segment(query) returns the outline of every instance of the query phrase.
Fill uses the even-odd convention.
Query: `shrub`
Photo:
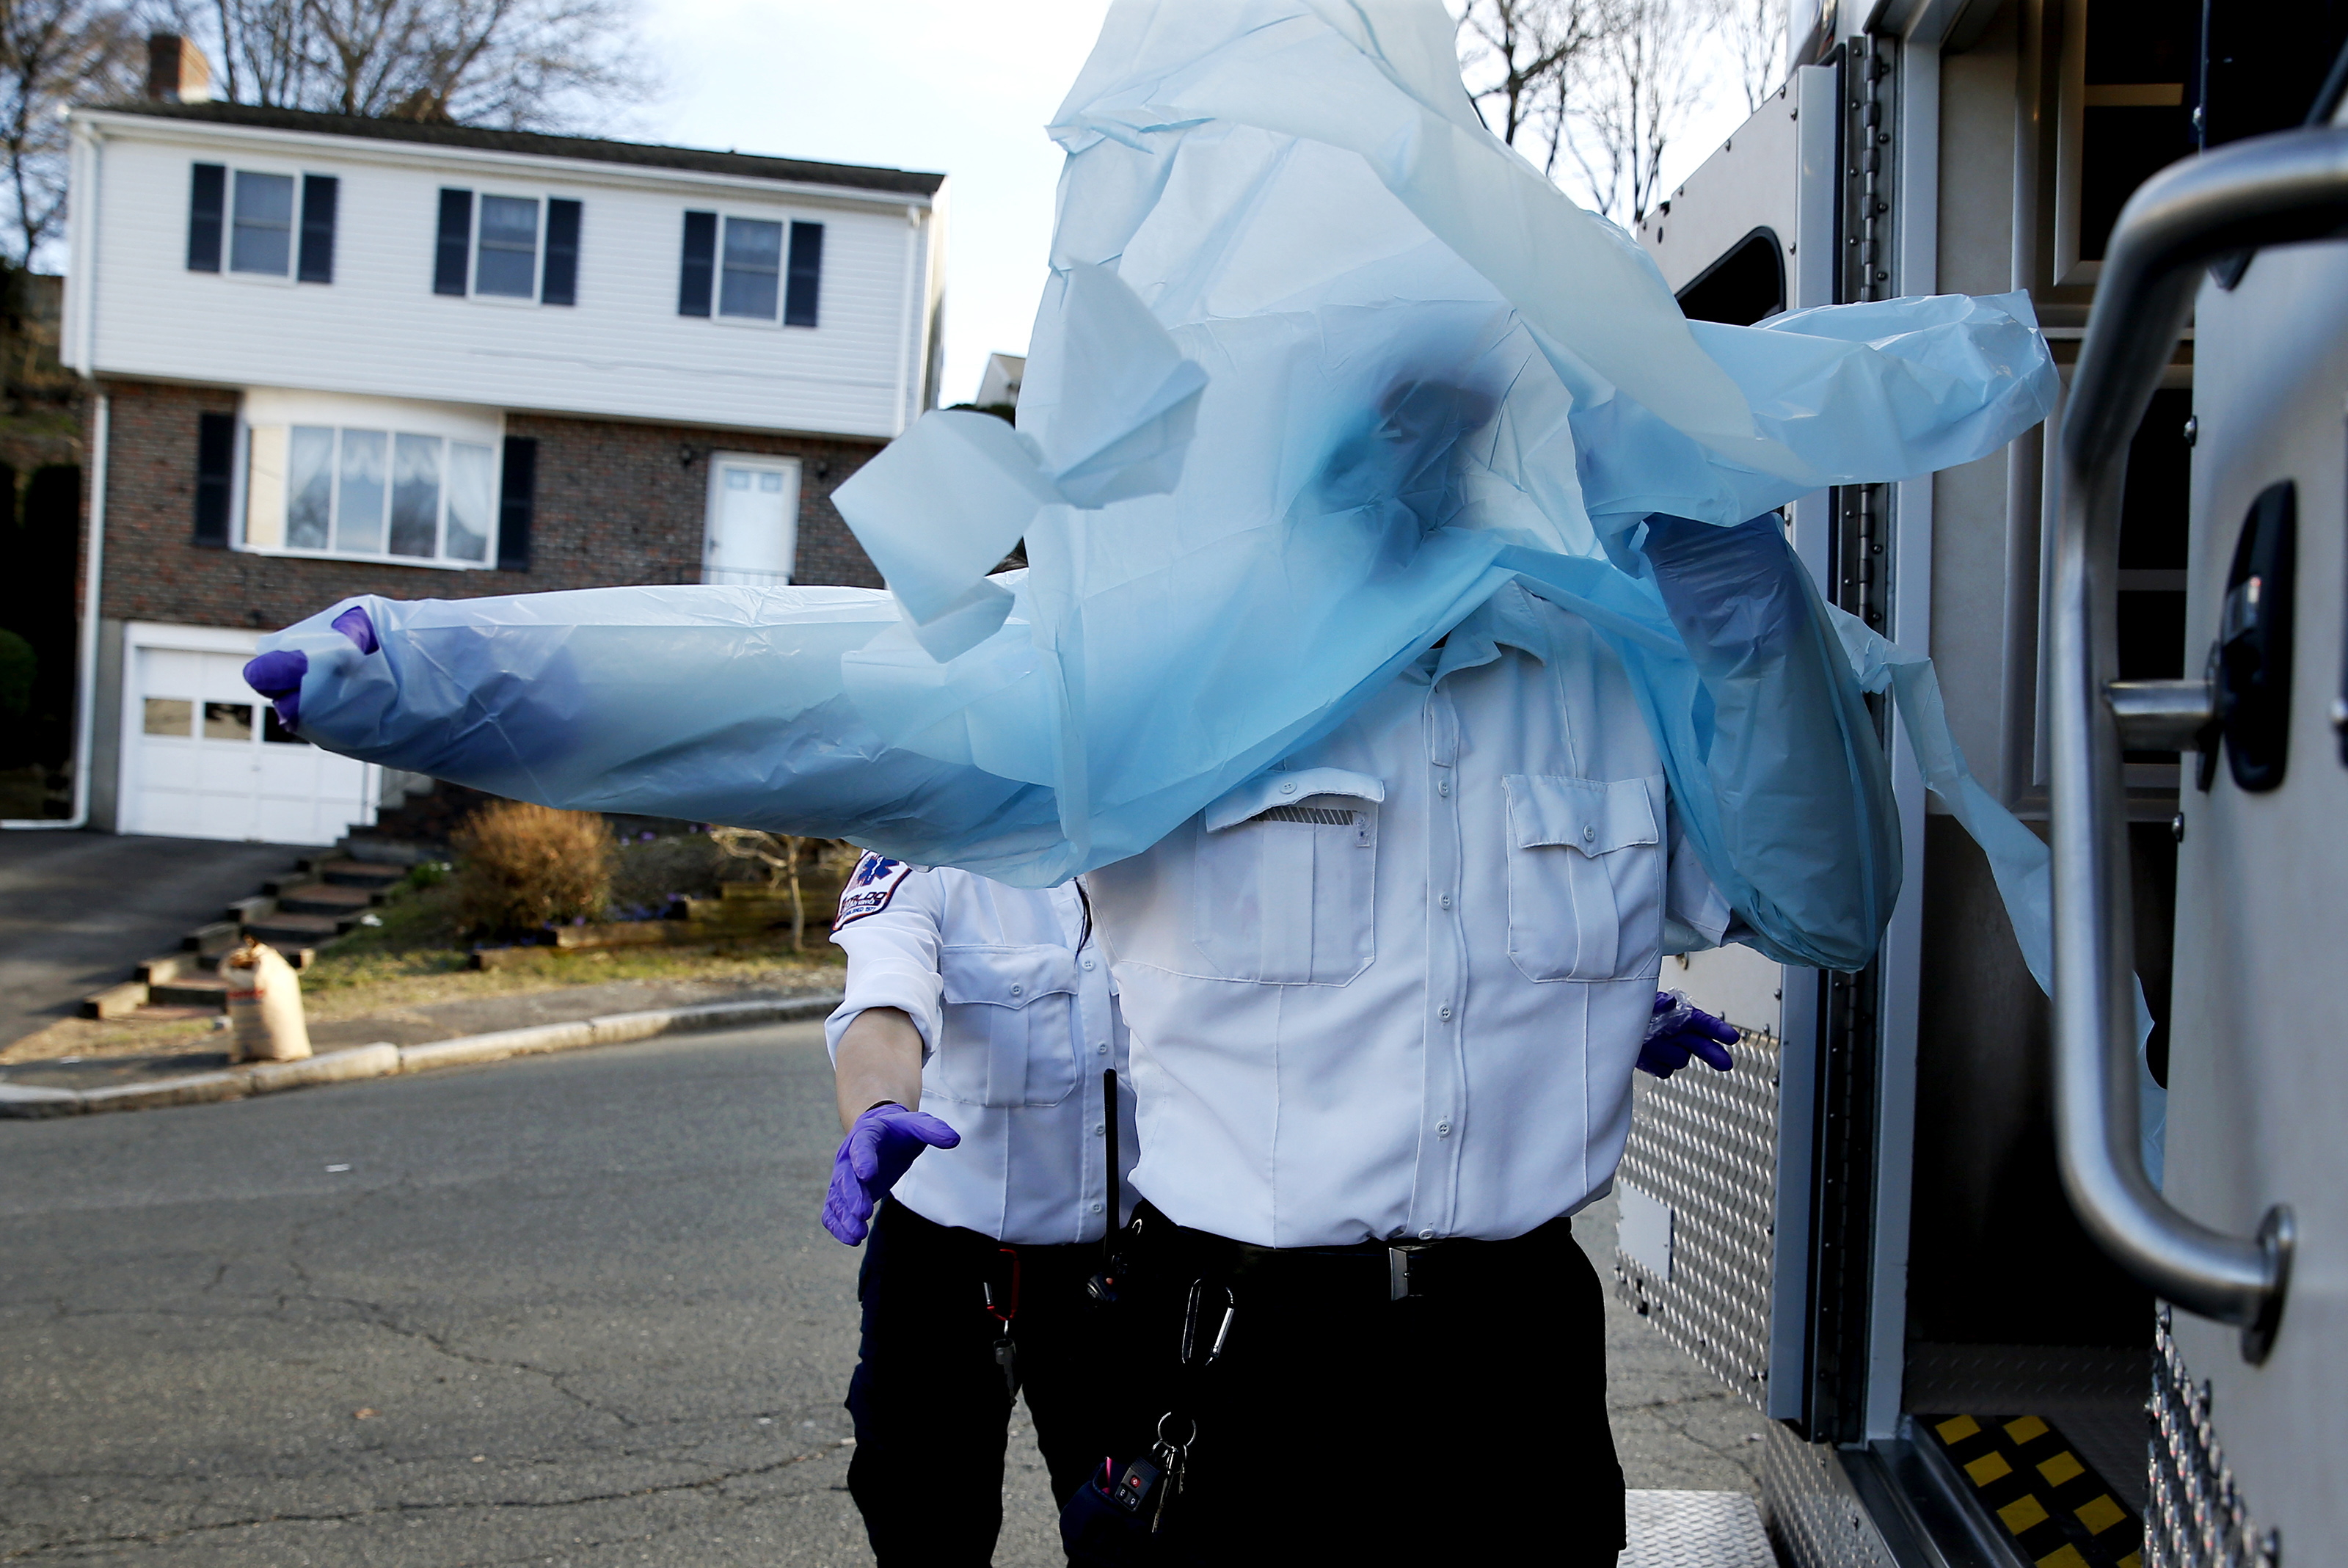
[[[610,891],[614,847],[609,828],[600,814],[561,810],[528,803],[499,800],[479,809],[451,837],[460,859],[454,881],[459,925],[478,934],[515,934],[594,915],[603,907]]]

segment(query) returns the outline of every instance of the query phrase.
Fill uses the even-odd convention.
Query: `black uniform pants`
[[[1015,1347],[1015,1365],[1050,1473],[1056,1501],[1063,1502],[1105,1454],[1094,1308],[1083,1287],[1102,1256],[1097,1246],[1011,1247],[973,1231],[940,1225],[897,1202],[884,1202],[875,1220],[859,1281],[863,1322],[860,1357],[846,1399],[857,1437],[848,1480],[881,1568],[983,1568],[990,1563],[1001,1523],[1002,1477],[1012,1398],[994,1346],[1007,1332]],[[997,1310],[1013,1306],[1007,1329],[987,1307],[990,1288]]]
[[[1562,1217],[1510,1242],[1445,1242],[1394,1260],[1384,1246],[1272,1252],[1182,1229],[1145,1203],[1129,1235],[1114,1333],[1122,1374],[1111,1447],[1119,1462],[1146,1452],[1165,1413],[1194,1417],[1198,1433],[1161,1541],[1174,1562],[1200,1564],[1552,1564],[1612,1568],[1625,1542],[1623,1484],[1606,1416],[1602,1296],[1598,1277]],[[1224,1353],[1205,1371],[1184,1371],[1179,1349],[1194,1284],[1203,1284],[1193,1357],[1203,1359],[1228,1298],[1234,1313]]]

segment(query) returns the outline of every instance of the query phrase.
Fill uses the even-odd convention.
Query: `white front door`
[[[249,654],[134,645],[127,692],[121,830],[131,833],[301,844],[332,844],[351,829],[372,822],[374,770],[366,764],[323,751],[282,729],[273,712],[244,684],[241,672]]]
[[[715,454],[712,459],[705,540],[704,582],[711,583],[777,587],[789,583],[794,567],[799,469],[797,460]]]

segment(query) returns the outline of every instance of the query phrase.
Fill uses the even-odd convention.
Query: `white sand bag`
[[[229,985],[228,1000],[236,1039],[235,1059],[278,1061],[304,1059],[312,1055],[296,972],[274,948],[248,937],[244,943],[221,959],[221,973]]]

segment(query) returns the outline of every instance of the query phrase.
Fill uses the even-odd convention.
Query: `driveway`
[[[70,1015],[82,995],[129,976],[139,961],[175,950],[186,931],[219,917],[227,903],[258,892],[263,879],[289,871],[304,850],[291,846],[77,832],[0,830],[0,1047]]]

